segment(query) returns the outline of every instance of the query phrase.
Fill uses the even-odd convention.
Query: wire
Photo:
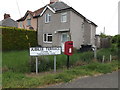
[[[18,1],[16,0],[17,7],[19,12],[20,18],[21,16],[21,14],[20,9],[18,3]]]
[[[25,32],[25,36],[28,41],[29,48],[31,45],[29,41],[29,38],[26,31]],[[18,9],[20,17],[21,18],[22,18],[19,6],[17,0],[16,1],[16,2]],[[25,21],[21,22],[24,24],[22,24],[24,29],[25,29],[24,22]]]

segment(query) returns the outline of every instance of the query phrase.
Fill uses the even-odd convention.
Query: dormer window
[[[51,15],[49,14],[45,14],[45,23],[49,23],[51,20]]]
[[[62,13],[61,16],[61,22],[64,22],[62,23],[67,22],[67,13]]]
[[[30,18],[28,19],[27,20],[27,26],[31,26],[31,18]]]

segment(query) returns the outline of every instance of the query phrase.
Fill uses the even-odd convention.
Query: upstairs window
[[[67,22],[67,13],[62,13],[61,16],[61,22]]]
[[[48,43],[52,43],[52,34],[43,34],[43,42]]]
[[[31,19],[27,19],[27,26],[31,26]]]
[[[49,23],[51,20],[51,15],[49,14],[45,14],[45,23]]]

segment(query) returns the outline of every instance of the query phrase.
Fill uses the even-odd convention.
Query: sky
[[[97,27],[96,31],[96,34],[100,34],[101,32],[106,34],[107,35],[114,35],[118,34],[118,3],[120,0],[60,0],[64,2],[75,9],[76,10],[88,19],[92,21],[99,26]],[[0,21],[3,20],[4,16],[3,18],[4,13],[10,14],[12,19],[16,20],[24,16],[27,10],[34,11],[44,6],[50,2],[50,0],[1,0],[0,5]],[[104,28],[105,26],[105,30]]]

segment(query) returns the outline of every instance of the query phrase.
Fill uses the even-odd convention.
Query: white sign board
[[[30,50],[30,56],[35,56],[48,55],[57,55],[61,54],[61,47],[31,47]]]

